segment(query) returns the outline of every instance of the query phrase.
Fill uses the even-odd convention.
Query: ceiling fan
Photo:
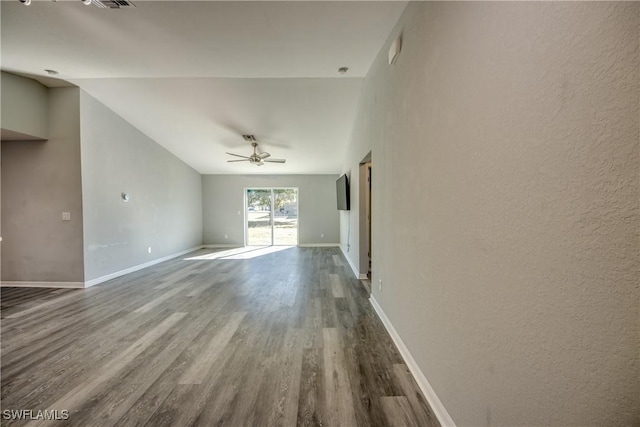
[[[244,140],[250,142],[253,148],[253,153],[249,156],[245,156],[232,153],[226,152],[226,154],[243,158],[240,160],[229,160],[226,162],[242,162],[247,161],[251,164],[258,166],[262,166],[265,162],[276,163],[285,163],[287,159],[278,159],[268,158],[271,156],[268,152],[264,152],[258,153],[257,150],[258,143],[256,140],[254,135],[243,135]]]

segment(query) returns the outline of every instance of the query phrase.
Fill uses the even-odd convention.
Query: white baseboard
[[[160,263],[180,256],[197,250],[203,247],[202,245],[189,249],[170,255],[160,258],[122,270],[84,282],[84,287],[87,288],[113,279]]]
[[[344,249],[342,245],[339,245],[342,252],[346,259],[354,274],[356,278],[360,278],[360,274],[358,270],[352,262],[348,255],[344,250]]]
[[[443,427],[455,427],[455,424],[442,403],[429,383],[413,357],[379,304],[371,294],[370,302],[386,329],[392,338],[409,369],[429,404],[434,413]]]
[[[84,288],[84,282],[42,282],[20,281],[0,281],[0,287],[35,287],[58,288]]]
[[[243,245],[239,244],[205,244],[207,245],[202,245],[201,248],[236,248],[243,247]]]

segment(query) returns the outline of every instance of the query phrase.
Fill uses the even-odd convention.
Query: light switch
[[[71,220],[71,216],[70,212],[62,212],[61,219],[62,217],[62,221],[69,221]]]

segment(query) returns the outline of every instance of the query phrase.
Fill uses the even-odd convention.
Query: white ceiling
[[[86,6],[79,1],[35,1],[27,8],[15,0],[1,2],[1,55],[3,70],[38,77],[44,84],[57,85],[45,78],[44,68],[58,70],[61,78],[79,86],[201,173],[338,173],[350,134],[362,80],[404,8],[407,2],[215,1],[134,1],[136,8],[115,10]],[[248,155],[252,148],[240,138],[242,133],[255,133],[262,149],[275,157],[288,159],[286,165],[270,164],[260,167],[239,163],[227,163],[226,150]],[[337,75],[337,68],[350,67],[347,76]]]

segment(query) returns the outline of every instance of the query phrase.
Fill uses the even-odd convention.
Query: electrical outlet
[[[148,254],[151,254],[152,250],[151,246],[150,248],[149,246],[147,249]]]
[[[61,217],[62,221],[70,221],[71,219],[71,213],[69,212],[62,212]]]
[[[226,233],[224,236],[225,241],[226,240],[228,239],[228,235]]]
[[[320,236],[323,240],[324,237],[324,233],[321,233]]]
[[[379,279],[379,291],[382,292],[382,279]]]

